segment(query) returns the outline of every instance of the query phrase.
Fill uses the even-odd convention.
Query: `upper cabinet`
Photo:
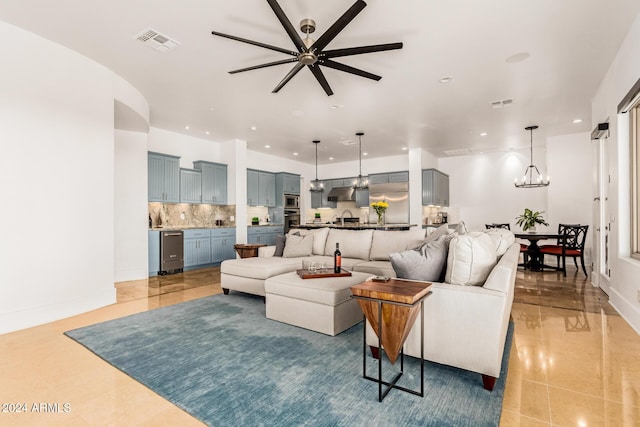
[[[282,195],[287,194],[300,195],[300,175],[292,174],[284,172],[276,173],[276,196],[284,196]],[[283,202],[277,201],[278,206]]]
[[[148,154],[148,201],[153,202],[179,203],[180,199],[180,174],[179,157],[150,152]]]
[[[449,207],[449,175],[435,169],[426,169],[422,171],[422,206],[428,205],[441,206]]]
[[[181,167],[180,172],[180,203],[201,203],[202,193],[202,178],[200,170],[182,169]]]
[[[383,173],[373,174],[369,174],[369,184],[382,184],[402,182],[409,182],[409,171],[399,171],[401,172]]]
[[[202,183],[202,203],[211,204],[223,205],[227,204],[227,165],[223,164],[204,161],[195,161],[193,163],[195,169],[201,171]]]
[[[276,207],[276,186],[275,173],[267,172],[249,169],[247,171],[247,204],[250,206],[259,206]]]

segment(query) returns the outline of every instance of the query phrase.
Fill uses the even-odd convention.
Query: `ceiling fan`
[[[317,40],[310,39],[309,35],[315,31],[315,22],[311,19],[303,19],[300,24],[300,30],[307,36],[303,41],[279,5],[276,0],[266,0],[292,41],[298,51],[296,51],[213,31],[212,34],[290,55],[290,58],[235,70],[228,72],[232,74],[294,62],[296,63],[293,67],[274,89],[271,93],[276,93],[290,81],[304,66],[307,66],[329,97],[334,94],[319,65],[378,81],[382,77],[335,61],[334,58],[382,51],[400,49],[404,46],[401,42],[330,50],[323,50],[366,6],[366,2],[358,0]]]

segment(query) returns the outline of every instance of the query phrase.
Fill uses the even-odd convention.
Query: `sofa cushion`
[[[389,231],[375,230],[373,234],[369,259],[385,261],[389,260],[389,255],[395,252],[399,252],[416,247],[423,242],[425,231],[419,228],[406,231]]]
[[[323,255],[325,247],[326,241],[327,236],[329,232],[329,227],[323,227],[316,229],[293,229],[289,231],[289,234],[299,233],[302,236],[313,235],[313,255]]]
[[[500,228],[493,228],[486,231],[486,233],[492,240],[496,249],[496,254],[501,257],[507,250],[515,241],[515,237],[513,233],[509,230]]]
[[[303,258],[258,257],[251,258],[224,260],[221,264],[220,269],[221,273],[230,275],[263,280],[273,276],[293,271],[301,268]]]
[[[286,236],[278,234],[277,236],[276,234],[275,250],[273,256],[276,257],[282,257],[283,255],[286,240]]]
[[[420,248],[392,254],[390,256],[391,263],[398,278],[425,281],[438,281],[446,264],[447,258],[448,246],[451,239],[448,235],[443,235],[437,239],[423,244]]]
[[[293,234],[287,235],[283,253],[283,258],[289,258],[310,256],[312,254],[313,246],[313,235],[300,236]]]
[[[368,260],[370,251],[372,238],[373,234],[373,230],[352,230],[334,229],[330,229],[327,237],[324,255],[332,257],[336,247],[336,243],[339,243],[341,253],[343,258],[357,258],[363,260]]]
[[[496,265],[497,257],[494,244],[492,240],[486,233],[480,232],[470,232],[462,235],[457,235],[450,241],[445,280],[448,283],[460,285],[467,285],[482,286],[493,268]]]
[[[444,224],[436,228],[430,227],[427,229],[427,233],[425,238],[425,242],[435,240],[441,236],[449,234],[449,229],[448,224]]]
[[[353,271],[357,272],[361,272],[368,273],[373,275],[391,277],[396,277],[396,274],[394,270],[390,261],[365,261],[357,264],[353,266]]]

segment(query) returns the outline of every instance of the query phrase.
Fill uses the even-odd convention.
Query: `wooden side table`
[[[372,326],[378,337],[378,378],[371,377],[366,374],[366,323],[363,327],[363,378],[378,382],[379,402],[383,400],[391,389],[395,388],[422,397],[424,396],[424,315],[423,306],[424,298],[430,294],[431,283],[397,279],[392,279],[387,282],[380,282],[368,281],[351,287],[351,291],[364,314],[365,318]],[[416,319],[420,313],[421,365],[421,379],[420,392],[402,387],[396,384],[404,372],[402,347]],[[393,365],[400,353],[401,359],[401,370],[390,382],[382,381],[382,347]],[[384,393],[382,389],[383,384],[387,386]]]
[[[268,245],[264,244],[234,244],[234,248],[240,257],[240,258],[244,258],[257,257],[258,255],[258,248]]]

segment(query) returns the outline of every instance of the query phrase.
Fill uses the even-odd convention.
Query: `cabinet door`
[[[261,206],[274,207],[275,205],[275,176],[273,173],[265,172],[259,172],[259,190],[258,201]]]
[[[164,156],[149,153],[148,156],[148,201],[153,202],[160,202],[164,201]]]
[[[169,202],[178,203],[180,198],[180,172],[179,159],[172,157],[165,157],[164,170],[165,202]]]
[[[194,163],[196,169],[200,169],[202,174],[202,203],[214,203],[215,185],[215,170],[214,166],[209,164],[203,163],[198,164]]]
[[[284,189],[285,193],[290,194],[300,194],[300,179],[299,175],[285,175],[284,180]]]
[[[227,165],[215,165],[213,168],[214,177],[213,198],[213,203],[222,205],[227,204]]]
[[[391,183],[404,182],[408,182],[409,180],[409,175],[408,171],[405,171],[401,172],[397,172],[388,174],[388,182]]]
[[[433,190],[434,185],[433,180],[433,170],[432,169],[428,170],[422,170],[422,205],[424,206],[431,205],[435,205]]]
[[[186,267],[193,266],[198,264],[198,243],[199,239],[184,239],[184,266]]]
[[[436,203],[441,206],[449,206],[449,177],[446,175],[434,170],[434,191]]]
[[[380,184],[387,183],[389,182],[388,178],[388,174],[370,174],[369,177],[369,183],[372,184]]]
[[[247,170],[247,204],[250,206],[255,206],[259,204],[259,195],[260,191],[259,184],[259,172],[254,170]]]
[[[323,192],[312,191],[310,194],[311,194],[311,208],[316,209],[322,207],[322,196]]]
[[[212,256],[211,251],[211,238],[207,238],[198,240],[197,257],[197,264],[207,264],[211,263]]]
[[[180,203],[202,203],[202,175],[200,171],[181,169],[180,172]]]

